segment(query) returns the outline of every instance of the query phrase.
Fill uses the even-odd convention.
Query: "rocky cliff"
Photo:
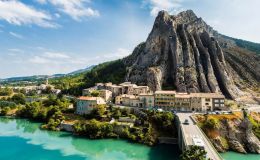
[[[199,121],[202,128],[207,135],[208,136],[215,147],[219,152],[224,152],[230,150],[231,150],[242,153],[256,153],[260,154],[260,143],[259,139],[255,136],[253,131],[252,128],[252,124],[249,119],[248,117],[244,118],[239,118],[234,115],[224,115],[226,116],[218,115],[212,116],[208,116],[204,117],[198,116]]]
[[[153,28],[146,41],[137,46],[131,55],[122,60],[127,67],[126,81],[130,81],[138,84],[147,85],[154,90],[169,89],[174,89],[180,92],[215,92],[222,93],[228,98],[234,99],[243,95],[246,88],[259,88],[260,74],[260,57],[255,53],[242,48],[238,47],[233,40],[221,35],[203,21],[202,18],[198,18],[193,11],[189,10],[176,15],[169,15],[166,11],[161,11],[156,18]]]

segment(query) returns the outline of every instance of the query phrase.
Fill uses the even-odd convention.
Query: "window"
[[[205,101],[210,101],[210,99],[208,98],[206,98]]]

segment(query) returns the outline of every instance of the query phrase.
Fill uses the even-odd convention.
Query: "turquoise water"
[[[102,140],[90,140],[82,138],[73,137],[69,133],[44,131],[39,129],[39,124],[30,122],[26,120],[16,119],[0,118],[0,160],[74,160],[178,160],[179,154],[177,146],[167,145],[160,145],[156,147],[148,147],[144,145],[137,144],[133,144],[123,140],[114,140],[110,139]]]
[[[222,156],[224,160],[260,160],[260,155],[254,154],[241,154],[234,152],[229,152],[225,153],[221,153],[221,157]]]

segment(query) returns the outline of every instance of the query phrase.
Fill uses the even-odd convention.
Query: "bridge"
[[[177,121],[176,121],[178,128],[178,141],[179,147],[183,152],[191,146],[195,145],[194,142],[194,138],[198,138],[203,141],[204,145],[204,148],[207,153],[207,158],[209,158],[213,160],[222,160],[221,156],[218,153],[210,141],[206,136],[191,118],[192,114],[193,113],[177,113]],[[189,122],[185,124],[184,123],[185,121]]]

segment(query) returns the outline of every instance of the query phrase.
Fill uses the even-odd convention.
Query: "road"
[[[222,160],[222,159],[214,148],[205,136],[201,131],[197,125],[193,122],[190,116],[193,114],[191,113],[177,113],[177,117],[178,116],[181,123],[180,124],[182,128],[184,133],[184,137],[182,138],[185,138],[187,145],[194,145],[192,138],[194,137],[198,137],[202,139],[205,145],[205,149],[207,153],[207,158],[210,158],[214,160]],[[183,124],[183,122],[187,119],[189,122],[189,124]]]

